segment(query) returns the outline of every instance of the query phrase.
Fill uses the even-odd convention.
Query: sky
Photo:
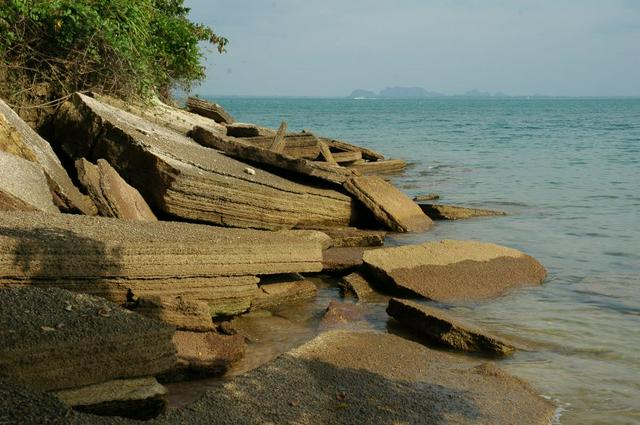
[[[415,86],[448,94],[460,94],[473,89],[488,92],[502,92],[512,95],[591,96],[640,96],[640,0],[326,0],[321,1],[287,0],[184,0],[192,20],[211,26],[218,33],[229,39],[228,52],[221,56],[214,51],[206,52],[207,79],[193,92],[204,95],[278,96],[346,96],[358,88],[377,91],[390,86]]]

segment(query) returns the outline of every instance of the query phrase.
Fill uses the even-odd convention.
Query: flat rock
[[[502,216],[507,215],[507,213],[500,211],[462,207],[458,206],[441,204],[427,204],[421,203],[419,205],[423,212],[433,220],[453,220],[466,219],[475,217],[496,216]]]
[[[399,159],[391,159],[387,160],[383,160],[362,162],[355,162],[348,167],[355,170],[366,176],[375,175],[397,174],[405,170],[407,166],[406,161]]]
[[[78,172],[78,179],[98,209],[98,214],[105,217],[112,217],[124,219],[150,221],[157,221],[156,217],[140,193],[123,179],[108,162],[99,158],[96,166],[83,158],[76,161],[76,168]]]
[[[546,276],[546,270],[538,261],[522,252],[514,249],[493,244],[474,241],[442,240],[422,244],[372,250],[364,253],[363,258],[367,274],[389,288],[443,302],[486,299],[499,296],[511,288],[541,284]]]
[[[178,361],[174,369],[164,375],[162,379],[174,381],[189,378],[223,375],[231,365],[243,357],[245,350],[245,339],[241,334],[231,335],[222,335],[215,332],[197,332],[177,331],[173,338],[177,351]]]
[[[362,158],[371,161],[377,161],[384,160],[384,155],[374,150],[352,144],[342,141],[334,139],[321,137],[320,140],[327,144],[328,147],[332,149],[344,152],[359,152]]]
[[[81,412],[104,416],[118,416],[141,420],[152,419],[165,410],[166,404],[164,397],[167,393],[166,388],[160,384],[154,377],[131,379],[120,379],[74,389],[70,389],[54,392],[55,396],[66,404]]]
[[[195,141],[204,146],[219,150],[232,157],[241,160],[272,167],[282,170],[319,179],[333,183],[341,184],[351,177],[360,174],[355,171],[346,168],[301,158],[296,158],[284,153],[277,152],[245,142],[241,139],[217,134],[200,127],[196,127],[189,134]]]
[[[119,303],[132,299],[156,295],[175,296],[180,295],[209,303],[212,315],[236,314],[248,310],[253,299],[261,294],[256,275],[322,271],[322,245],[327,236],[316,231],[291,231],[271,232],[243,229],[229,229],[202,225],[172,222],[149,222],[60,214],[0,212],[0,286],[54,286],[102,296]]]
[[[274,275],[261,277],[259,287],[261,292],[260,295],[253,299],[251,308],[253,309],[278,307],[282,305],[295,303],[308,300],[314,298],[317,293],[317,288],[315,284],[298,274],[285,274],[281,275]]]
[[[0,150],[0,210],[27,211],[39,211],[51,213],[59,213],[58,208],[54,205],[52,195],[49,189],[47,181],[42,169],[38,164]]]
[[[356,423],[390,424],[394,423],[524,425],[548,425],[556,409],[553,403],[542,398],[525,383],[490,364],[480,365],[457,356],[432,350],[394,335],[372,332],[331,331],[320,335],[310,342],[270,362],[231,381],[223,382],[185,409],[169,412],[159,418],[157,423],[176,424],[299,423],[351,424]]]
[[[276,135],[276,131],[272,129],[267,128],[258,126],[254,124],[235,122],[227,125],[227,135],[235,137],[273,137]]]
[[[401,191],[377,176],[353,177],[344,184],[345,189],[363,203],[366,207],[370,209],[379,221],[384,224],[390,229],[399,232],[420,232],[428,230],[432,225],[432,221],[426,216],[418,206]]]
[[[194,300],[186,296],[177,296],[173,297],[165,296],[150,296],[139,299],[135,311],[140,314],[156,319],[175,326],[178,330],[184,330],[204,332],[216,330],[213,323],[209,304],[203,301]]]
[[[206,101],[198,98],[190,97],[186,101],[186,106],[189,111],[208,118],[212,119],[216,122],[221,123],[230,124],[234,122],[234,120],[228,112],[220,105],[216,103]]]
[[[339,247],[337,248],[330,248],[323,251],[323,271],[330,272],[338,272],[350,270],[358,267],[363,264],[363,254],[368,247]]]
[[[430,193],[426,194],[418,195],[414,196],[413,200],[417,202],[427,201],[436,200],[440,198],[440,195],[436,193]]]
[[[334,190],[296,183],[254,167],[251,173],[246,173],[247,165],[212,149],[201,146],[191,139],[176,132],[81,94],[76,94],[58,110],[55,121],[56,137],[63,142],[62,147],[71,158],[77,159],[83,157],[93,161],[102,158],[108,160],[125,180],[139,191],[154,210],[185,220],[203,222],[224,226],[269,229],[307,228],[321,226],[348,225],[352,212],[352,199]]]
[[[287,133],[284,137],[284,148],[283,153],[291,157],[312,160],[317,160],[320,154],[319,140],[314,134],[302,132],[303,133]],[[254,137],[243,138],[244,141],[258,147],[261,147],[267,149],[271,146],[274,140],[274,136],[260,136]]]
[[[335,228],[330,228],[316,229],[328,235],[331,239],[331,247],[339,248],[340,247],[359,247],[380,246],[384,245],[384,240],[387,233],[386,231],[371,230],[364,230],[352,227],[337,227]]]
[[[371,285],[359,272],[355,272],[341,278],[339,284],[342,289],[344,294],[354,295],[357,299],[366,299],[370,295],[375,292]]]
[[[453,317],[448,313],[440,309],[423,305],[410,301],[391,298],[386,311],[391,316],[403,324],[436,342],[462,351],[481,352],[503,356],[511,354],[515,351],[514,345],[502,338],[492,335],[488,332],[475,326],[465,323]]]
[[[94,93],[90,95],[101,102],[111,105],[115,108],[120,109],[151,122],[185,135],[195,126],[199,126],[205,128],[210,131],[222,134],[226,134],[226,127],[209,118],[203,116],[189,111],[165,104],[157,98],[153,98],[147,103],[140,103],[122,100]]]
[[[76,388],[122,378],[146,377],[161,373],[172,367],[176,361],[175,350],[171,341],[175,328],[157,321],[135,314],[101,298],[55,289],[22,288],[18,289],[0,289],[0,335],[3,343],[0,347],[0,374],[37,391],[56,391]]]
[[[66,212],[78,212],[89,215],[95,215],[96,211],[95,207],[87,197],[83,195],[74,185],[48,142],[41,137],[30,127],[5,103],[0,98],[0,150],[39,164],[45,174],[56,205]]]

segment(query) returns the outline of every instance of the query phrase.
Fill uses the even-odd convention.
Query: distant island
[[[388,99],[399,98],[436,98],[450,96],[439,92],[426,90],[425,88],[419,87],[406,87],[397,86],[393,87],[388,87],[382,90],[378,93],[369,90],[359,89],[353,90],[348,97],[353,99],[364,98],[384,98]],[[476,89],[474,89],[459,95],[451,95],[451,97],[510,97],[502,92],[493,93],[480,91]]]

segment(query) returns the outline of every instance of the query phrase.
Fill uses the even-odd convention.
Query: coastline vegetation
[[[190,21],[183,0],[0,0],[0,95],[16,108],[33,108],[56,105],[76,91],[95,91],[125,99],[135,98],[142,99],[154,94],[166,100],[173,88],[187,89],[205,76],[200,45],[203,41],[223,54],[228,41],[214,32],[210,27]]]

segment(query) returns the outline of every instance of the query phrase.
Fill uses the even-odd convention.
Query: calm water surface
[[[559,402],[562,424],[640,424],[640,99],[567,100],[563,99],[480,99],[394,100],[217,98],[222,105],[239,120],[275,127],[284,119],[292,130],[308,129],[316,133],[343,139],[379,150],[388,156],[408,159],[412,166],[394,182],[410,195],[437,191],[443,202],[505,210],[513,215],[456,222],[438,222],[435,229],[423,235],[394,236],[387,244],[404,244],[444,238],[484,240],[518,248],[538,258],[550,272],[544,287],[520,290],[490,302],[453,307],[457,314],[504,335],[526,342],[533,351],[520,351],[510,359],[498,361],[502,367],[532,383],[539,392]],[[374,327],[385,327],[386,317],[378,311],[372,314]],[[297,338],[307,336],[302,326]]]

